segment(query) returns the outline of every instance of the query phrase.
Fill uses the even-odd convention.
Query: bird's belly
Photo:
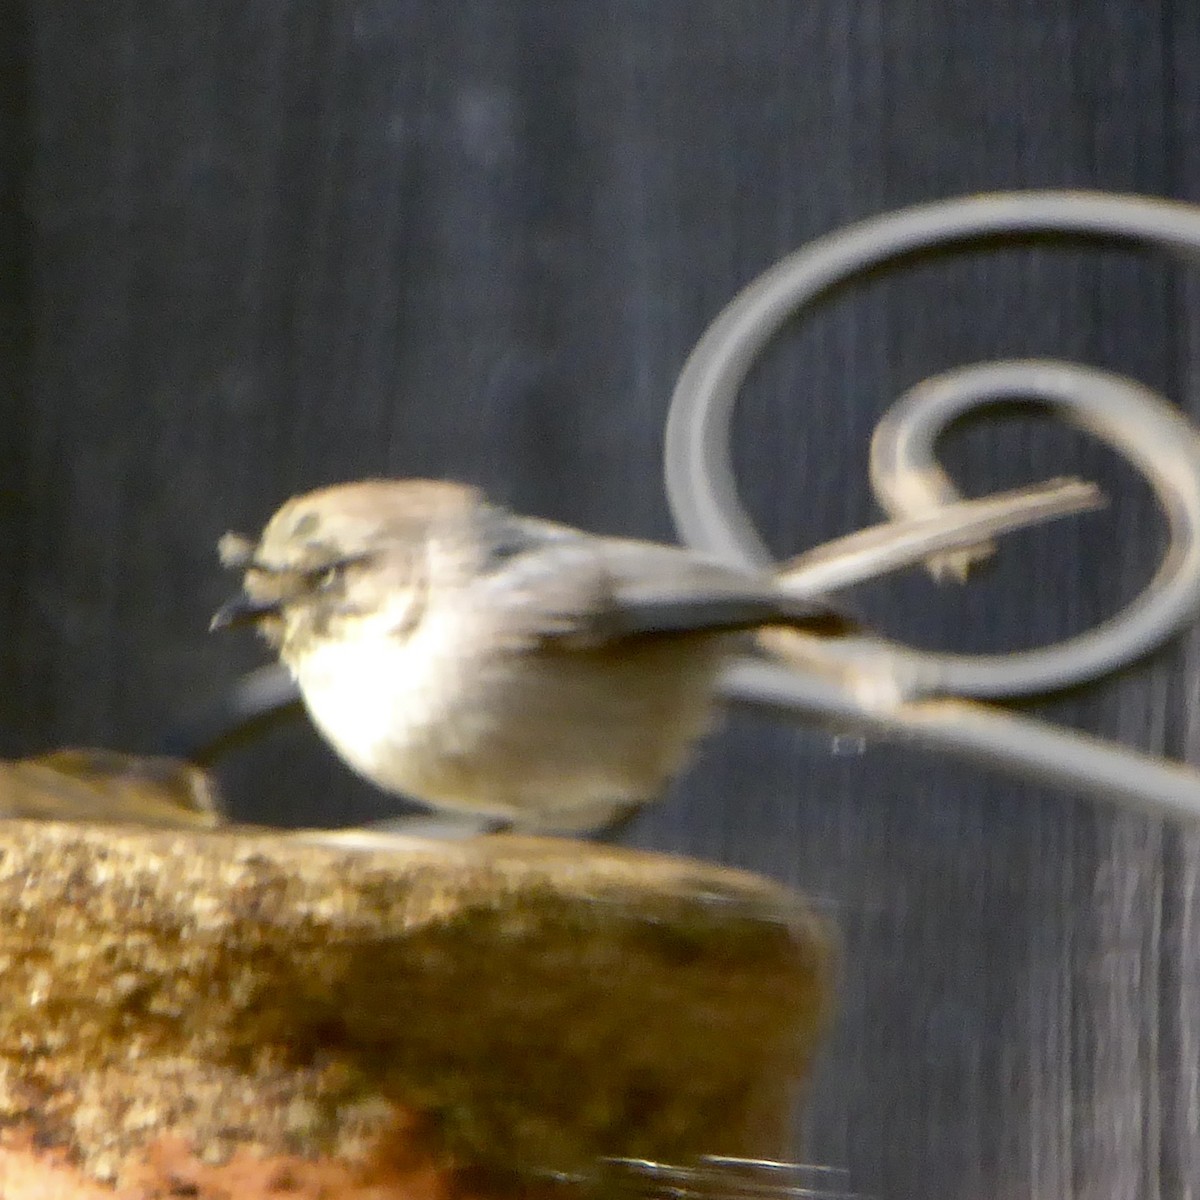
[[[403,639],[379,637],[326,642],[309,651],[293,668],[311,719],[349,765],[385,789],[408,792],[421,799],[421,786],[429,765],[453,751],[453,731],[464,704],[462,683],[452,655],[430,653],[438,647]]]
[[[680,765],[689,746],[707,727],[719,650],[715,642],[649,644],[620,651],[507,650],[463,663],[458,634],[431,629],[407,641],[381,639],[322,646],[308,655],[295,672],[313,721],[349,765],[379,786],[437,806],[500,816],[526,827],[566,830],[598,826],[627,806],[654,797]]]

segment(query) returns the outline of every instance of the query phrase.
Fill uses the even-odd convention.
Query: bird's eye
[[[317,585],[320,590],[329,590],[339,586],[344,576],[346,564],[338,563],[323,570],[318,579]]]
[[[326,562],[307,571],[305,575],[307,585],[311,590],[323,592],[339,589],[344,585],[347,570],[367,560],[365,555],[354,555]]]

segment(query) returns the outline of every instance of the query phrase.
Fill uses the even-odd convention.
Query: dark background
[[[374,474],[450,476],[478,482],[520,509],[608,531],[671,538],[660,475],[663,415],[674,379],[693,342],[739,286],[805,240],[902,204],[999,187],[1086,186],[1200,200],[1200,6],[1193,0],[400,0],[70,3],[3,3],[0,199],[0,754],[79,743],[152,751],[186,708],[265,657],[249,637],[208,638],[206,617],[229,590],[212,550],[225,528],[255,530],[284,497],[323,483]],[[854,1187],[879,1197],[1183,1197],[1200,1195],[1200,844],[1194,834],[907,751],[737,716],[665,802],[636,821],[626,840],[751,866],[810,891],[841,925],[845,945],[840,1019],[811,1095],[803,1153],[849,1169]],[[1200,296],[1183,272],[1122,252],[1038,246],[941,261],[857,287],[778,344],[755,374],[739,411],[736,456],[750,508],[781,555],[876,518],[864,479],[869,429],[892,396],[935,370],[1001,354],[1051,354],[1109,367],[1160,388],[1194,414],[1200,404]],[[1116,501],[1107,513],[1013,540],[988,578],[959,593],[938,591],[916,574],[873,590],[862,602],[888,631],[930,644],[1001,649],[1051,640],[1109,613],[1145,581],[1161,548],[1158,522],[1142,485],[1097,447],[1020,416],[954,437],[948,456],[969,491],[1073,470],[1101,480]],[[389,811],[298,723],[229,758],[222,779],[240,815],[294,822],[363,820]],[[1133,671],[1038,711],[1154,752],[1200,760],[1195,636]]]

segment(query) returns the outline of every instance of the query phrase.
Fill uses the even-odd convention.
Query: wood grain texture
[[[979,6],[956,0],[670,0],[579,3],[393,0],[304,5],[275,0],[87,7],[42,0],[5,48],[28,87],[4,98],[20,184],[4,191],[5,387],[3,391],[0,754],[31,753],[68,742],[148,751],[186,704],[262,658],[251,642],[207,637],[204,624],[227,588],[212,550],[221,531],[256,527],[287,494],[370,474],[428,474],[473,480],[525,511],[615,532],[670,537],[659,466],[666,400],[688,348],[732,292],[789,250],[844,223],[904,204],[993,188],[1085,186],[1200,200],[1200,11],[1192,0],[1050,0]],[[921,755],[740,717],[712,742],[671,796],[632,827],[630,840],[759,869],[821,896],[845,932],[842,1014],[805,1125],[805,1154],[850,1168],[855,1187],[882,1198],[1200,1196],[1200,838]],[[1200,417],[1200,281],[1169,264],[1117,251],[1041,245],[938,260],[841,294],[765,357],[739,409],[736,455],[749,506],[781,555],[873,518],[864,478],[869,429],[901,389],[947,366],[1008,354],[1074,357],[1156,385]],[[1071,471],[1099,479],[1118,500],[1106,514],[1015,539],[987,578],[956,594],[913,576],[871,591],[863,602],[888,630],[931,644],[1000,648],[1044,642],[1108,614],[1146,580],[1162,544],[1150,496],[1120,463],[1085,440],[1018,415],[953,437],[947,455],[971,491]],[[1147,749],[1200,760],[1195,636],[1113,682],[1040,707],[1049,716]],[[384,802],[347,774],[302,726],[231,758],[224,783],[244,817],[302,822],[377,816]]]

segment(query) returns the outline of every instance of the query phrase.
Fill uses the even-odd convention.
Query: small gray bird
[[[659,795],[711,721],[717,675],[739,631],[781,625],[819,638],[846,634],[850,622],[819,600],[789,590],[784,576],[735,568],[680,547],[606,537],[508,513],[471,488],[446,481],[359,481],[292,498],[272,517],[257,543],[230,533],[219,546],[223,563],[244,571],[243,593],[215,614],[213,628],[253,622],[292,672],[314,724],[349,766],[378,786],[440,808],[489,816],[523,830],[568,832],[599,828]],[[1095,505],[1096,489],[1071,484],[1073,499],[1034,503],[1022,518],[991,526],[993,532]]]

